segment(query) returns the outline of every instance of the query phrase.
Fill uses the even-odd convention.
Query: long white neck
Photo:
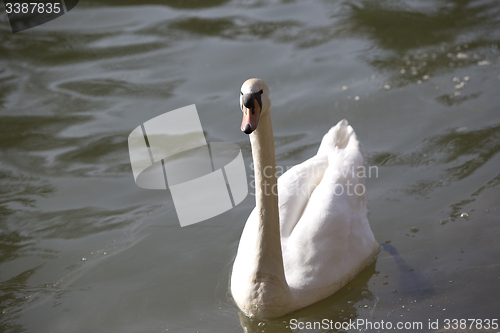
[[[271,118],[268,111],[260,117],[257,129],[250,136],[255,173],[257,224],[255,261],[256,265],[252,279],[262,292],[259,292],[260,306],[264,307],[260,313],[267,312],[265,316],[271,317],[276,314],[272,312],[288,312],[291,294],[285,278],[281,245],[279,218],[278,195],[275,152],[273,131]]]
[[[273,131],[271,118],[268,114],[260,117],[258,128],[250,136],[255,174],[255,184],[256,208],[258,215],[258,220],[260,236],[258,249],[263,252],[258,255],[259,261],[259,270],[263,273],[269,273],[284,277],[283,260],[282,255],[279,222],[278,193],[277,185],[275,152]]]

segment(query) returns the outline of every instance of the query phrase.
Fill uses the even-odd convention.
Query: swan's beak
[[[249,134],[256,130],[259,123],[260,113],[262,111],[260,107],[260,100],[256,101],[253,95],[247,96],[249,95],[243,95],[243,104],[241,109],[243,110],[243,120],[241,123],[241,130],[247,134]]]
[[[253,109],[249,109],[245,107],[243,107],[243,118],[241,126],[241,129],[244,133],[249,134],[256,130],[258,124],[260,113],[260,108],[257,110]]]

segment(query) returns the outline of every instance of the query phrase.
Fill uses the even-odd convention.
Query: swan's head
[[[269,114],[271,106],[270,94],[268,86],[261,80],[254,78],[255,79],[250,79],[244,82],[241,88],[240,95],[240,107],[243,113],[243,118],[241,126],[241,129],[244,133],[249,134],[256,130],[261,115]]]

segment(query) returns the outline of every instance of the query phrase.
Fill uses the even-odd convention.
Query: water
[[[288,332],[291,320],[344,322],[352,320],[423,322],[422,332],[429,332],[428,321],[451,319],[498,319],[500,275],[499,175],[500,155],[500,3],[496,1],[284,1],[147,1],[84,1],[64,17],[25,32],[12,34],[4,11],[0,16],[0,284],[1,332],[243,332]],[[372,229],[379,243],[390,241],[407,264],[432,284],[434,295],[417,301],[398,291],[401,272],[391,254],[382,251],[376,261],[343,290],[326,300],[278,320],[258,321],[241,316],[229,297],[228,286],[230,270],[244,223],[255,202],[252,195],[231,211],[196,225],[180,228],[169,192],[143,190],[135,185],[129,163],[127,137],[136,126],[164,112],[196,103],[207,140],[234,142],[242,148],[249,176],[250,148],[248,137],[240,132],[241,114],[237,104],[240,84],[249,77],[262,77],[270,87],[273,101],[273,118],[278,164],[285,168],[314,155],[323,134],[343,117],[350,121],[363,143],[368,166],[377,166],[378,173],[366,179]],[[321,328],[296,332],[324,332]]]

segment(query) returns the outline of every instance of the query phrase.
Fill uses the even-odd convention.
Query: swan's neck
[[[259,256],[262,269],[280,267],[283,272],[283,261],[282,256],[279,223],[278,194],[277,189],[276,166],[275,152],[273,132],[271,117],[267,114],[266,116],[261,116],[257,130],[250,136],[254,163],[256,191],[256,207],[258,214],[261,248],[263,253]]]
[[[285,278],[281,245],[280,232],[277,182],[276,171],[276,163],[274,141],[272,123],[269,113],[260,117],[257,130],[250,135],[254,163],[256,191],[256,208],[258,215],[258,229],[256,249],[258,253],[256,253],[257,266],[255,272],[255,281],[262,287],[268,290],[264,293],[273,298],[277,295],[279,299],[272,300],[266,300],[271,303],[280,303],[286,298],[288,298],[290,291]],[[272,305],[280,307],[280,304],[274,304]]]

